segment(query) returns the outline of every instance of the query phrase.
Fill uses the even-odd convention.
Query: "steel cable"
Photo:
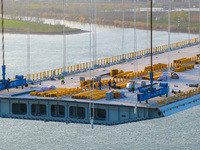
[[[27,17],[27,80],[30,80],[30,26],[29,17],[30,17],[29,14],[30,9],[29,11],[30,7],[30,0],[27,0],[27,5],[26,9]]]
[[[1,8],[2,22],[2,53],[3,65],[5,65],[4,54],[4,13],[3,0],[1,0]]]

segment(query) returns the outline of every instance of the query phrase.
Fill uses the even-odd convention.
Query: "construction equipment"
[[[146,100],[147,104],[148,103],[148,99],[155,97],[164,95],[165,93],[167,98],[169,90],[169,88],[168,83],[160,83],[159,87],[155,88],[154,86],[153,89],[149,88],[143,88],[139,89],[139,92],[137,96],[137,102],[138,100],[141,104],[141,102]]]
[[[3,62],[2,69],[2,74],[3,78],[4,79],[0,80],[0,90],[11,88],[15,87],[22,86],[22,89],[25,84],[26,86],[26,80],[23,75],[16,75],[15,80],[9,81],[11,80],[7,80],[5,79],[6,71],[6,67],[4,57],[4,16],[3,12],[4,14],[3,4],[3,0],[1,2],[1,10],[2,20],[1,18],[2,24],[2,55],[3,59],[2,57]]]
[[[150,80],[150,88],[143,88],[139,89],[140,94],[139,92],[137,95],[137,102],[138,100],[141,104],[142,101],[146,101],[146,103],[148,103],[148,99],[155,97],[160,96],[165,94],[168,95],[169,89],[168,83],[160,83],[160,86],[157,88],[153,87],[153,78],[155,77],[153,71],[154,73],[153,64],[153,51],[152,44],[153,46],[152,38],[152,34],[153,36],[152,31],[153,31],[152,28],[152,23],[153,19],[152,14],[152,7],[153,5],[152,0],[151,1],[151,55],[150,59],[151,57],[150,64],[151,62],[150,68],[150,72],[149,76]],[[158,69],[159,71],[159,68]]]

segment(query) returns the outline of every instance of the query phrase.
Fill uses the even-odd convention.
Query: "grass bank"
[[[63,34],[63,26],[59,25],[51,25],[39,23],[29,22],[30,32],[30,33],[35,34]],[[8,33],[27,33],[27,22],[23,21],[19,21],[15,20],[4,19],[4,24],[5,32]],[[68,34],[78,33],[85,32],[79,29],[66,27],[65,27],[65,33]],[[2,26],[0,23],[0,29]],[[1,18],[0,21],[1,22]]]

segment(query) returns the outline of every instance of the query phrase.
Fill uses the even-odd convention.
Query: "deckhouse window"
[[[12,106],[12,112],[13,114],[26,115],[27,113],[27,106],[28,105],[24,104],[13,103]]]
[[[99,109],[95,108],[94,111],[94,120],[106,120],[106,110],[104,109]],[[93,117],[93,109],[91,109],[91,114]]]
[[[46,115],[46,105],[44,104],[32,104],[31,107],[31,114],[34,116],[42,116]]]
[[[70,118],[83,119],[85,119],[85,108],[83,107],[77,107],[71,106],[70,109]]]
[[[52,105],[51,108],[51,116],[54,117],[64,117],[65,115],[65,107],[62,105]]]

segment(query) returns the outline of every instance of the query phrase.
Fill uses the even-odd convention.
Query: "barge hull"
[[[6,98],[0,98],[0,117],[5,118],[23,119],[34,120],[39,120],[47,122],[48,121],[62,122],[71,123],[81,123],[90,124],[90,103],[85,102],[85,103],[58,100],[38,99],[16,98]],[[163,117],[163,116],[159,109],[155,108],[129,106],[125,106],[106,104],[94,104],[94,124],[105,125],[114,125],[132,122],[156,118]],[[92,109],[91,107],[91,111],[93,111]]]

